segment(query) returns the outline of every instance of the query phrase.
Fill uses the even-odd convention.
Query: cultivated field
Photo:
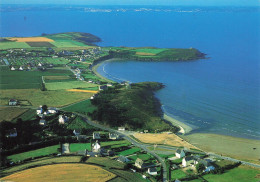
[[[13,107],[0,107],[0,122],[3,121],[11,121],[15,118],[21,115],[27,111],[29,109],[25,109]]]
[[[16,38],[11,38],[8,40],[19,42],[54,42],[54,40],[44,37],[24,37],[20,38],[14,37]]]
[[[69,81],[67,82],[56,82],[46,83],[45,85],[48,91],[49,90],[60,90],[71,89],[82,88],[95,87],[98,85],[82,81]]]
[[[93,94],[98,93],[98,91],[90,90],[86,90],[74,89],[70,89],[66,91],[73,92],[77,92],[90,93],[95,93]]]
[[[95,181],[100,182],[104,182],[116,177],[116,175],[105,170],[100,167],[91,165],[83,164],[56,164],[54,165],[50,165],[39,167],[34,168],[19,172],[3,178],[1,179],[0,180],[6,180],[19,182],[30,181],[68,181],[68,182],[77,180],[78,181],[88,181],[93,182]]]
[[[76,103],[67,107],[64,107],[63,109],[64,111],[73,112],[77,112],[85,114],[89,112],[93,112],[96,108],[95,106],[91,105],[91,104],[90,100],[86,100],[78,103]]]
[[[134,134],[134,137],[141,141],[141,142],[155,144],[163,144],[180,147],[195,148],[194,146],[183,140],[183,139],[172,133],[171,134],[163,133],[157,134],[147,133],[145,134],[138,133]]]

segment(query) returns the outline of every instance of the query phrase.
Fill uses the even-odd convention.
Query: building
[[[150,168],[148,168],[147,173],[151,175],[157,175],[158,173],[157,174],[157,169],[154,167]]]
[[[127,157],[123,156],[118,156],[120,157],[116,160],[123,163],[126,163],[130,161]]]
[[[59,115],[59,120],[58,118],[59,124],[63,124],[67,122],[68,122],[69,118],[67,116],[63,115]]]
[[[75,129],[74,128],[73,133],[75,136],[79,136],[80,134],[80,130],[79,129]]]
[[[16,69],[12,66],[10,69],[11,71],[15,71]]]
[[[107,89],[107,86],[105,85],[101,85],[103,86],[99,86],[99,90],[103,90]]]
[[[92,152],[97,152],[97,153],[101,151],[101,146],[99,142],[98,143],[98,139],[96,142],[92,144]]]
[[[14,99],[10,99],[9,102],[9,106],[14,106],[18,105],[18,101]]]
[[[119,135],[115,133],[109,133],[109,139],[114,140],[115,140],[119,139]]]
[[[151,163],[145,163],[142,159],[138,158],[137,158],[135,162],[135,166],[140,169],[150,168],[151,167],[155,167],[155,164]]]
[[[57,108],[51,107],[48,108],[48,113],[53,114],[57,113],[58,112]]]
[[[45,124],[46,126],[46,120],[44,119],[40,119],[40,120],[39,124],[44,126]]]
[[[202,160],[199,161],[199,163],[203,164],[205,168],[204,172],[209,172],[213,170],[215,170],[215,168],[210,161],[202,159]]]
[[[118,127],[118,131],[125,131],[125,127]]]
[[[19,68],[20,71],[23,71],[23,67],[21,65]]]
[[[180,158],[185,157],[185,151],[182,149],[177,149],[175,153],[176,157]]]
[[[5,137],[10,138],[17,137],[17,132],[16,128],[11,129],[6,131]]]
[[[43,114],[43,110],[41,105],[39,108],[38,107],[36,111],[37,115],[42,114]]]
[[[101,137],[100,138],[100,133],[94,132],[93,135],[93,139],[100,139]]]
[[[189,157],[184,157],[182,160],[182,166],[186,167],[192,164],[194,164],[194,158],[191,156],[187,156]]]

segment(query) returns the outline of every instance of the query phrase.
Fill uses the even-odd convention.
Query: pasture
[[[33,158],[35,157],[47,155],[56,153],[60,153],[58,151],[59,145],[55,145],[51,146],[39,149],[26,152],[21,153],[8,156],[8,160],[9,159],[14,162],[21,161],[19,160],[24,160],[29,158]]]
[[[71,144],[70,145],[70,152],[84,151],[86,149],[89,151],[91,151],[91,147],[90,143],[73,143]]]
[[[1,50],[5,49],[20,48],[30,48],[30,47],[27,43],[23,42],[13,42],[9,41],[11,42],[0,42],[0,50],[3,49]]]
[[[116,177],[116,175],[103,169],[100,167],[92,165],[82,164],[55,164],[53,165],[48,165],[34,168],[22,171],[0,179],[1,180],[5,180],[21,182],[28,181],[66,181],[71,182],[69,181],[74,181],[76,176],[77,181],[95,181],[104,182]]]
[[[12,121],[14,119],[18,117],[27,111],[29,109],[25,109],[14,107],[0,107],[0,122],[3,121]]]
[[[68,95],[68,92],[64,90],[48,91],[42,91],[38,89],[2,89],[4,90],[0,90],[0,100],[4,100],[8,101],[10,99],[15,97],[15,99],[22,100],[28,100],[32,105],[33,106],[38,107],[39,105],[43,105],[45,104],[49,106],[56,107],[60,107],[72,104],[89,98],[94,94],[92,93],[72,92],[71,91]]]
[[[125,156],[133,154],[140,151],[141,149],[137,147],[134,147],[132,148],[118,153],[118,155],[122,155]]]
[[[49,42],[25,42],[31,47],[56,47],[54,45]]]
[[[80,117],[77,117],[71,121],[70,120],[67,127],[69,127],[67,128],[72,130],[77,129],[82,129],[95,130],[96,128],[94,126],[90,125],[86,122],[81,119]]]
[[[155,55],[162,52],[166,50],[167,50],[169,49],[154,48],[142,48],[138,49],[134,49],[131,51],[135,51],[138,56],[138,54],[142,55],[139,53],[143,53],[144,55],[144,53],[152,55]]]
[[[96,109],[96,107],[92,105],[89,99],[87,100],[85,100],[78,103],[76,103],[67,107],[64,107],[63,109],[64,111],[73,112],[77,112],[85,114],[89,112],[91,113],[92,112]]]

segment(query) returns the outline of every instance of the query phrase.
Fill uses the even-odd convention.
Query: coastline
[[[95,73],[93,74],[97,74],[95,75],[102,79],[109,82],[114,82],[114,81],[107,78],[98,73],[97,69],[103,62],[113,60],[115,59],[107,59],[109,60],[105,60],[98,63],[94,65],[93,64],[92,71]]]

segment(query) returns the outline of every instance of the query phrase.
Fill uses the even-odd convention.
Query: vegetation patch
[[[141,149],[137,147],[133,147],[133,148],[126,150],[123,151],[118,153],[118,155],[122,155],[125,156],[133,154],[140,151]]]
[[[89,151],[91,151],[91,144],[89,143],[71,143],[70,146],[70,152],[72,152],[83,151],[87,149]]]
[[[65,111],[72,112],[76,112],[80,113],[85,114],[89,112],[92,113],[96,108],[96,107],[92,105],[90,100],[88,99],[89,100],[85,100],[81,102],[71,105],[67,107],[64,107],[63,110]]]
[[[54,45],[49,42],[25,42],[31,47],[56,47]]]
[[[180,169],[175,170],[171,171],[171,178],[172,180],[179,179],[183,178],[187,176],[187,174]]]
[[[53,82],[47,83],[45,84],[48,91],[49,90],[57,90],[74,89],[81,88],[96,87],[96,85],[94,84],[81,81],[69,81],[67,82]]]

